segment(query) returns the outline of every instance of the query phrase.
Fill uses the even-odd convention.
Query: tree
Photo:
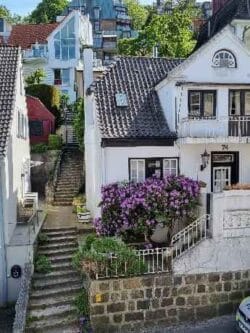
[[[151,55],[154,46],[158,46],[159,56],[174,57],[187,57],[195,46],[194,34],[190,29],[194,15],[194,9],[192,5],[186,3],[186,1],[180,1],[178,6],[173,9],[171,14],[165,14],[161,15],[153,14],[149,24],[141,31],[136,39],[126,40],[120,40],[118,45],[120,54],[131,55]]]
[[[132,19],[132,26],[134,30],[141,30],[143,27],[146,21],[148,14],[148,13],[147,9],[143,6],[139,4],[138,0],[125,0],[125,4],[127,5],[128,10],[128,14]]]
[[[56,20],[56,16],[60,15],[67,6],[68,4],[68,0],[42,0],[33,11],[29,16],[29,22],[32,23],[44,23],[55,22]]]
[[[21,16],[16,14],[13,14],[13,16],[7,7],[3,5],[0,5],[0,18],[4,18],[10,23],[20,23],[22,20]]]
[[[41,84],[46,75],[45,74],[44,70],[42,69],[38,69],[29,76],[25,79],[26,84],[29,85],[37,84]]]

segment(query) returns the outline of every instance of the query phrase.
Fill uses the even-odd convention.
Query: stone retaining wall
[[[169,274],[120,279],[96,281],[91,281],[89,288],[90,294],[90,314],[92,326],[95,333],[100,333],[141,332],[145,328],[166,327],[177,323],[184,322],[207,319],[218,316],[232,313],[244,297],[250,295],[250,270],[239,272],[201,274],[181,276],[173,276]]]

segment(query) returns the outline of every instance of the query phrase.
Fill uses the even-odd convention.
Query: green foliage
[[[145,266],[138,258],[135,252],[119,239],[110,237],[95,238],[93,235],[91,238],[86,239],[84,243],[80,247],[77,253],[74,258],[73,263],[76,268],[80,269],[91,277],[95,278],[96,274],[110,275],[111,277],[116,275],[129,276],[139,275],[145,272]]]
[[[35,260],[34,267],[35,265],[35,272],[40,273],[49,273],[51,270],[51,263],[49,259],[45,256],[43,255],[39,255]]]
[[[31,146],[31,153],[37,153],[39,154],[47,152],[48,148],[48,146],[47,145],[43,143],[38,143],[40,144],[35,144]]]
[[[50,134],[48,140],[48,146],[49,150],[60,150],[62,147],[62,138],[58,135],[54,134]]]
[[[29,16],[28,19],[30,23],[44,23],[55,22],[56,20],[56,16],[61,15],[61,14],[68,4],[68,0],[42,0],[32,12]]]
[[[134,30],[141,30],[143,27],[146,21],[148,14],[148,10],[143,6],[139,4],[138,0],[125,0],[125,4],[127,5],[128,10],[128,14],[132,19],[132,26]]]
[[[162,15],[152,14],[145,25],[144,29],[140,32],[138,38],[127,40],[120,40],[118,44],[119,53],[127,55],[151,55],[153,48],[156,44],[159,48],[159,56],[174,57],[187,57],[193,49],[195,45],[194,35],[191,29],[192,20],[194,16],[194,6],[182,1],[179,1],[179,5],[173,9],[171,14],[166,14]]]
[[[74,114],[73,125],[74,129],[77,139],[79,145],[81,150],[83,150],[84,146],[84,100],[81,98],[79,98],[72,106],[72,107]]]
[[[48,236],[44,233],[40,233],[38,236],[38,243],[41,245],[46,243],[47,241],[48,243]]]
[[[12,14],[6,6],[2,5],[0,5],[0,18],[4,18],[8,21],[7,22],[14,24],[21,23],[22,19],[20,15],[14,14]]]
[[[82,206],[77,206],[77,213],[86,213],[87,211],[86,207]]]
[[[26,84],[28,85],[41,84],[41,83],[45,77],[46,76],[44,70],[42,69],[38,69],[30,75],[25,79]]]
[[[79,316],[88,316],[89,314],[89,297],[87,292],[84,288],[76,297],[74,303],[77,310],[78,317]]]
[[[60,93],[58,89],[56,87],[45,84],[34,84],[27,87],[26,88],[26,94],[29,95],[39,98],[49,111],[53,113],[56,118],[56,127],[58,127],[61,121],[60,100]]]
[[[77,206],[84,205],[86,201],[86,199],[85,195],[80,194],[78,195],[75,197],[74,197],[73,201],[73,205]]]

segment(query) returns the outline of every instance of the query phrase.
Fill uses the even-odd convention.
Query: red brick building
[[[55,131],[55,117],[45,106],[37,97],[27,96],[27,101],[28,113],[29,123],[30,143],[32,144],[43,143],[47,143],[49,135]]]

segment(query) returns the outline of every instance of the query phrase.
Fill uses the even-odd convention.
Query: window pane
[[[69,21],[68,26],[68,37],[70,38],[74,38],[75,36],[75,31],[74,33],[75,29],[74,27],[75,19],[73,18]]]
[[[144,160],[138,160],[138,182],[143,182],[145,179],[145,164]]]
[[[70,80],[70,70],[68,69],[63,69],[62,72],[62,83],[65,84],[69,84]]]
[[[67,38],[68,36],[67,29],[67,25],[63,27],[61,31],[61,38],[64,39],[62,38]]]
[[[69,47],[69,59],[75,59],[75,47]]]
[[[68,47],[62,47],[62,60],[68,60]]]
[[[177,169],[178,167],[177,159],[164,159],[163,162],[163,176],[164,178],[170,175],[177,175],[178,173]]]
[[[193,116],[200,116],[201,112],[201,94],[198,92],[191,92],[190,95],[190,107],[189,114]]]
[[[246,92],[245,93],[245,101],[244,105],[245,103],[245,107],[244,114],[246,115],[250,115],[250,92],[248,91]]]
[[[230,111],[229,109],[230,115],[240,115],[240,105],[241,107],[240,98],[240,91],[230,91]]]
[[[210,117],[214,115],[214,94],[212,93],[204,93],[203,97],[204,99],[204,116],[206,117]]]
[[[55,52],[55,57],[56,59],[60,59],[61,54],[60,47],[60,41],[56,41],[54,42]]]

